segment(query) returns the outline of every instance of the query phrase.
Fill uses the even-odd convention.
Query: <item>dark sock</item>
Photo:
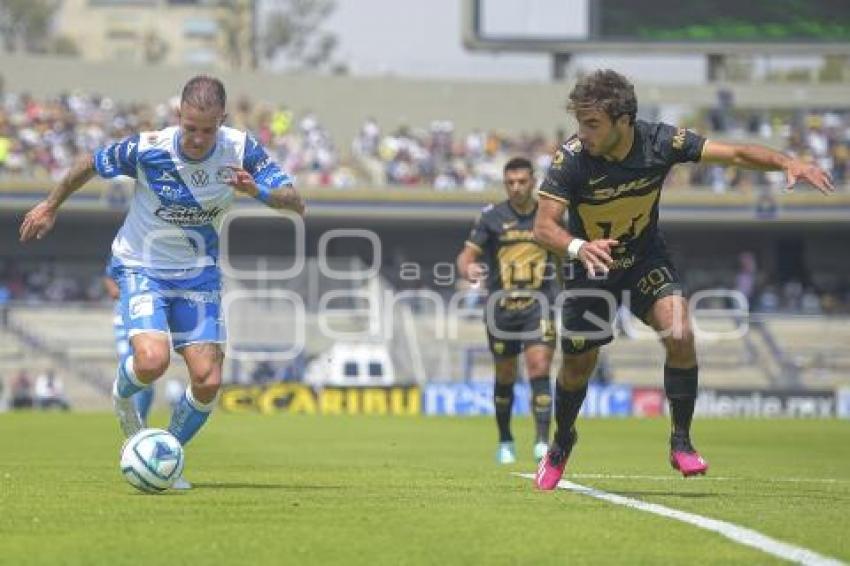
[[[580,389],[573,391],[568,391],[563,388],[561,384],[556,382],[555,391],[556,391],[555,402],[556,431],[554,440],[556,445],[562,449],[568,449],[572,442],[572,430],[582,405],[587,393],[587,384],[583,385]]]
[[[544,442],[548,443],[552,411],[552,396],[550,380],[548,375],[530,378],[530,384],[532,395],[531,403],[535,422],[536,436],[536,442]]]
[[[494,386],[494,403],[496,419],[499,433],[499,442],[508,442],[513,440],[510,428],[510,422],[513,402],[514,400],[514,389],[513,384],[501,384],[496,382]]]
[[[669,402],[673,431],[673,435],[688,437],[690,433],[690,429],[697,395],[698,383],[698,365],[691,368],[671,368],[665,364],[664,371],[664,384],[665,392]]]

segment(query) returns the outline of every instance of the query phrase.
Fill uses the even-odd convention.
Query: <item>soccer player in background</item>
[[[181,94],[178,126],[136,134],[78,159],[50,195],[27,213],[20,228],[21,241],[44,237],[53,227],[59,207],[67,197],[97,175],[108,179],[122,174],[136,179],[130,210],[112,245],[111,276],[119,283],[122,315],[133,348],[119,363],[113,390],[114,407],[124,434],[129,437],[141,429],[142,423],[131,397],[148,387],[168,369],[171,344],[186,361],[191,381],[172,415],[169,430],[185,446],[205,423],[214,407],[222,376],[224,329],[221,317],[221,280],[218,264],[218,241],[220,224],[236,193],[248,194],[275,209],[289,209],[303,216],[304,203],[292,184],[292,179],[275,164],[255,139],[247,133],[224,126],[226,102],[225,86],[216,78],[200,75],[186,82]],[[189,487],[181,477],[181,487]]]
[[[669,258],[658,225],[658,205],[662,184],[673,164],[684,162],[718,163],[752,169],[786,171],[789,189],[799,180],[808,182],[827,195],[834,190],[829,176],[820,168],[762,146],[709,141],[690,130],[636,120],[637,102],[633,85],[623,76],[611,70],[600,70],[580,80],[570,92],[568,110],[575,113],[579,128],[578,135],[568,140],[556,153],[539,193],[540,199],[533,234],[543,246],[571,260],[563,288],[571,294],[564,301],[561,344],[564,356],[555,389],[556,430],[553,443],[537,470],[536,486],[547,491],[556,488],[577,438],[574,424],[587,392],[587,382],[597,362],[600,347],[613,339],[611,322],[620,303],[657,332],[666,352],[663,381],[671,413],[670,463],[685,476],[706,473],[708,465],[693,447],[690,432],[698,386],[698,368],[693,332],[678,273]],[[569,207],[568,228],[563,227],[562,217]],[[582,295],[582,291],[604,293],[606,297]]]
[[[122,361],[130,354],[130,344],[127,331],[123,319],[120,300],[120,289],[118,283],[110,276],[111,270],[108,264],[102,280],[104,287],[114,306],[113,313],[113,326],[118,360]],[[141,390],[132,397],[144,428],[147,426],[148,416],[154,399],[154,387],[152,386]]]
[[[532,394],[531,401],[536,430],[534,457],[538,462],[545,455],[548,444],[552,407],[550,368],[554,350],[555,334],[552,307],[559,285],[556,274],[556,257],[534,241],[532,227],[537,204],[534,194],[535,178],[531,161],[519,157],[509,160],[504,168],[504,182],[508,200],[485,207],[456,261],[460,276],[474,283],[485,279],[491,298],[485,317],[489,348],[493,356],[495,373],[494,404],[499,437],[497,461],[506,464],[516,462],[514,441],[510,426],[519,353],[523,351]],[[498,331],[526,336],[497,336]]]

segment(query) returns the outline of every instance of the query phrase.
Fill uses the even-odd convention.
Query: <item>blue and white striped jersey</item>
[[[204,159],[196,161],[185,156],[180,149],[180,129],[176,126],[157,131],[140,133],[98,150],[93,159],[98,174],[106,179],[124,174],[136,180],[134,193],[128,214],[112,245],[112,255],[124,266],[157,269],[189,269],[217,264],[219,231],[224,214],[233,202],[234,190],[227,182],[231,177],[233,167],[241,167],[253,176],[258,185],[274,188],[292,184],[291,178],[274,163],[260,144],[250,134],[228,127],[219,128],[215,146]]]

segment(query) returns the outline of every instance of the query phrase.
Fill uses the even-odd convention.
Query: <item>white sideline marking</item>
[[[757,478],[737,477],[701,476],[692,479],[691,481],[707,482],[716,481],[748,481],[769,483],[842,483],[850,480],[830,478]],[[572,478],[587,479],[616,479],[639,480],[666,481],[682,481],[681,477],[677,475],[660,475],[656,476],[650,475],[601,474],[594,473],[573,473],[568,475]]]
[[[841,566],[846,564],[834,558],[821,555],[808,549],[777,540],[753,530],[724,521],[718,520],[652,503],[610,493],[561,479],[557,488],[568,490],[619,505],[678,520],[719,534],[743,545],[752,547],[778,558],[810,566]],[[534,479],[535,474],[515,474],[525,478]]]

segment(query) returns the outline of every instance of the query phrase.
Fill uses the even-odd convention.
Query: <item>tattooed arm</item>
[[[50,193],[47,198],[36,205],[26,214],[20,228],[20,241],[25,242],[33,238],[40,239],[52,229],[59,208],[66,199],[74,192],[82,187],[96,175],[92,154],[85,154],[76,160],[69,171],[54,189]]]

